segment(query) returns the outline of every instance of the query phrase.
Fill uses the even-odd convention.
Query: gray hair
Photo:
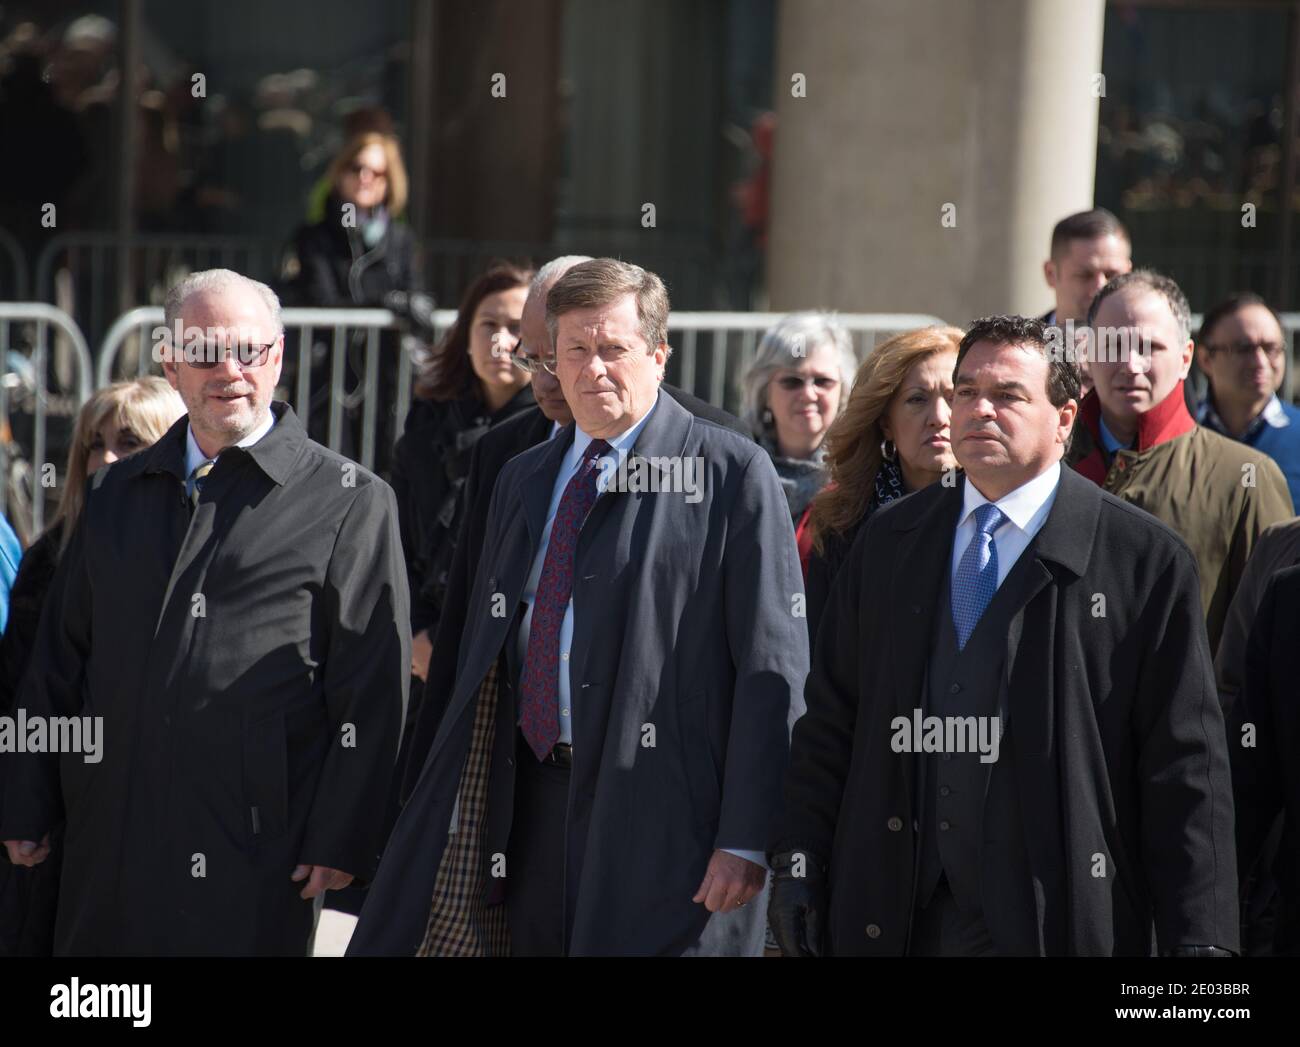
[[[1191,334],[1191,312],[1188,300],[1178,284],[1169,277],[1150,269],[1144,268],[1133,270],[1115,277],[1102,287],[1093,300],[1088,311],[1087,321],[1088,327],[1093,327],[1101,305],[1106,298],[1130,288],[1142,289],[1159,295],[1164,298],[1178,326],[1180,343],[1185,345]]]
[[[190,273],[172,286],[166,294],[164,308],[165,313],[164,322],[169,335],[173,332],[183,307],[190,297],[198,294],[217,293],[235,289],[250,291],[260,297],[268,312],[277,338],[284,333],[280,301],[274,291],[267,285],[228,269],[212,269]]]
[[[765,333],[758,347],[754,362],[740,379],[741,417],[755,433],[761,433],[765,427],[761,417],[768,405],[767,392],[771,378],[776,372],[796,365],[822,347],[829,347],[835,352],[841,377],[841,407],[845,404],[852,387],[858,365],[849,331],[834,318],[834,313],[809,311],[787,315]]]
[[[541,294],[573,267],[593,260],[592,256],[576,255],[564,255],[552,259],[540,267],[535,273],[529,286],[528,295]]]

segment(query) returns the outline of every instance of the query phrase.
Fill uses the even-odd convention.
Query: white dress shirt
[[[1059,485],[1061,465],[1059,461],[1036,477],[994,503],[1004,516],[1004,521],[993,533],[993,542],[997,552],[998,567],[997,586],[1001,585],[1018,559],[1044,524],[1050,512]],[[965,477],[963,506],[955,532],[951,556],[951,582],[955,585],[956,573],[962,557],[976,534],[975,510],[990,501]]]

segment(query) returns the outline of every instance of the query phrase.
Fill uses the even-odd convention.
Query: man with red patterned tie
[[[418,783],[393,834],[348,954],[466,955],[761,954],[763,941],[764,846],[809,660],[799,566],[788,511],[771,461],[751,440],[693,416],[659,391],[667,358],[668,296],[659,277],[623,262],[601,259],[575,266],[551,289],[546,306],[561,387],[576,421],[566,431],[510,461],[496,483],[481,563],[468,606],[456,687]]]

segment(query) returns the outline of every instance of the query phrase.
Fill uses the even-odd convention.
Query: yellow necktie
[[[197,507],[204,480],[214,467],[215,461],[207,460],[196,467],[190,478],[190,499],[193,507]]]

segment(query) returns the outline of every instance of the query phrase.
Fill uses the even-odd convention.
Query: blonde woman
[[[950,443],[949,422],[953,372],[963,332],[951,327],[932,326],[902,333],[876,347],[859,368],[850,394],[825,438],[828,485],[813,499],[809,524],[813,550],[806,575],[807,611],[810,639],[814,642],[833,579],[862,527],[879,507],[940,480],[946,470],[958,468]]]
[[[87,478],[104,466],[152,445],[185,413],[184,404],[165,379],[153,376],[114,384],[96,392],[79,410],[69,451],[61,500],[49,525],[24,554],[11,594],[10,619],[0,643],[0,714],[12,715],[19,684],[35,641],[38,622],[58,564],[82,511]],[[7,861],[0,863],[0,955],[51,955],[58,861],[50,861],[33,868],[14,867]]]

